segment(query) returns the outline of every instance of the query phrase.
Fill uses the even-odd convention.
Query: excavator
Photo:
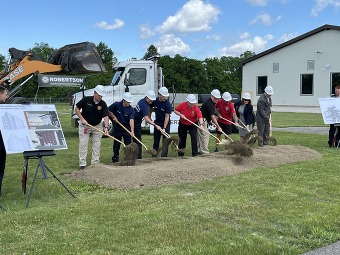
[[[9,92],[7,102],[11,102],[11,99],[27,81],[35,75],[39,74],[48,73],[77,74],[95,73],[106,72],[103,62],[94,43],[88,42],[82,42],[80,43],[66,45],[56,51],[50,56],[46,62],[41,59],[38,55],[32,52],[20,50],[13,48],[9,48],[9,54],[10,56],[4,68],[0,73],[0,84],[8,86]],[[27,76],[31,76],[18,85],[12,85],[18,80]]]

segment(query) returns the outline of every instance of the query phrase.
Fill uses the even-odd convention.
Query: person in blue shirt
[[[151,118],[152,107],[152,103],[156,98],[155,92],[151,90],[150,90],[145,93],[145,97],[138,102],[135,108],[134,125],[135,123],[134,129],[134,133],[136,138],[142,141],[142,137],[141,136],[142,132],[142,128],[141,124],[144,118],[148,124],[153,125],[156,129],[160,131],[161,127],[155,124]],[[138,155],[137,159],[142,159],[142,146],[138,141],[134,139],[134,142],[136,142],[138,146]]]
[[[161,87],[158,91],[158,96],[154,102],[153,100],[152,106],[155,113],[155,121],[154,119],[155,124],[161,127],[166,133],[170,133],[170,116],[172,109],[171,105],[168,99],[169,95],[168,90],[166,87]],[[159,146],[161,138],[162,136],[165,140],[166,136],[162,135],[161,130],[154,129],[154,138],[153,149],[157,151],[159,150]],[[167,157],[168,152],[166,149],[162,151],[161,157]]]
[[[124,141],[124,144],[127,145],[131,143],[131,139],[134,135],[134,118],[135,112],[131,104],[133,100],[131,93],[127,92],[122,95],[122,101],[117,101],[110,105],[108,109],[109,111],[109,115],[114,122],[113,127],[113,137],[121,141],[123,137]],[[115,140],[113,144],[113,153],[112,162],[114,163],[119,162],[119,152],[121,143]],[[116,122],[118,121],[127,129],[125,129]],[[131,130],[129,133],[125,130]]]

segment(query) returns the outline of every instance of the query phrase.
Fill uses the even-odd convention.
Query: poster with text
[[[324,122],[325,124],[329,124],[340,123],[340,98],[319,98],[319,103]]]
[[[53,105],[25,104],[0,104],[0,128],[7,153],[10,154],[21,153],[25,151],[46,150],[54,150],[67,149],[67,145],[55,106]]]

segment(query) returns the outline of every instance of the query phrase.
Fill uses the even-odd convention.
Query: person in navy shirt
[[[114,122],[113,129],[113,137],[121,141],[123,137],[124,141],[124,144],[127,145],[131,143],[131,139],[134,135],[134,118],[135,112],[131,104],[133,100],[131,93],[127,92],[122,95],[122,101],[115,102],[109,106],[109,114]],[[119,152],[121,143],[115,140],[113,144],[113,153],[112,162],[114,163],[119,162]],[[118,121],[127,129],[125,129],[116,122]],[[131,130],[129,133],[125,130]]]
[[[152,103],[156,98],[155,92],[151,90],[150,90],[145,93],[145,97],[138,102],[135,108],[135,112],[134,123],[135,124],[134,131],[135,137],[141,141],[142,141],[142,136],[141,138],[142,130],[141,124],[143,119],[149,124],[154,126],[157,130],[161,129],[161,127],[155,124],[150,117],[152,109]],[[142,159],[142,146],[138,141],[134,139],[134,142],[136,142],[138,146],[138,159]]]
[[[158,91],[158,96],[154,102],[153,100],[152,106],[155,113],[155,124],[161,127],[166,133],[170,133],[170,116],[172,109],[171,105],[168,99],[169,95],[168,90],[166,87],[161,87]],[[166,136],[162,135],[161,130],[154,129],[154,138],[153,149],[157,151],[159,150],[159,144],[162,136],[165,140]],[[169,151],[166,150],[162,151],[161,157],[167,157],[168,152]]]

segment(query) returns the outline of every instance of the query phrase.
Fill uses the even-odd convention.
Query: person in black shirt
[[[80,118],[79,125],[79,166],[80,170],[85,169],[86,165],[86,161],[88,149],[88,142],[91,135],[92,141],[92,151],[91,164],[99,163],[101,141],[102,133],[88,126],[88,123],[98,129],[102,129],[102,119],[104,118],[105,127],[104,128],[104,132],[107,136],[108,132],[108,123],[109,121],[108,116],[109,114],[107,104],[102,99],[103,94],[104,96],[105,91],[103,85],[97,85],[94,90],[94,96],[88,96],[83,98],[76,104],[75,111],[76,115]]]
[[[6,162],[6,152],[5,147],[1,133],[1,130],[0,133],[0,197],[2,193],[1,188],[4,175],[4,174]],[[8,96],[8,92],[7,88],[1,85],[0,86],[0,103],[5,103],[6,100]]]
[[[216,129],[221,132],[222,130],[217,121],[217,112],[215,108],[215,105],[217,102],[221,97],[220,91],[217,89],[215,89],[211,91],[211,95],[209,99],[204,102],[201,107],[201,111],[203,116],[203,128],[205,131],[198,129],[197,139],[198,147],[198,153],[202,153],[206,154],[209,153],[209,136],[210,138],[208,127],[208,123],[212,122],[216,125]]]

